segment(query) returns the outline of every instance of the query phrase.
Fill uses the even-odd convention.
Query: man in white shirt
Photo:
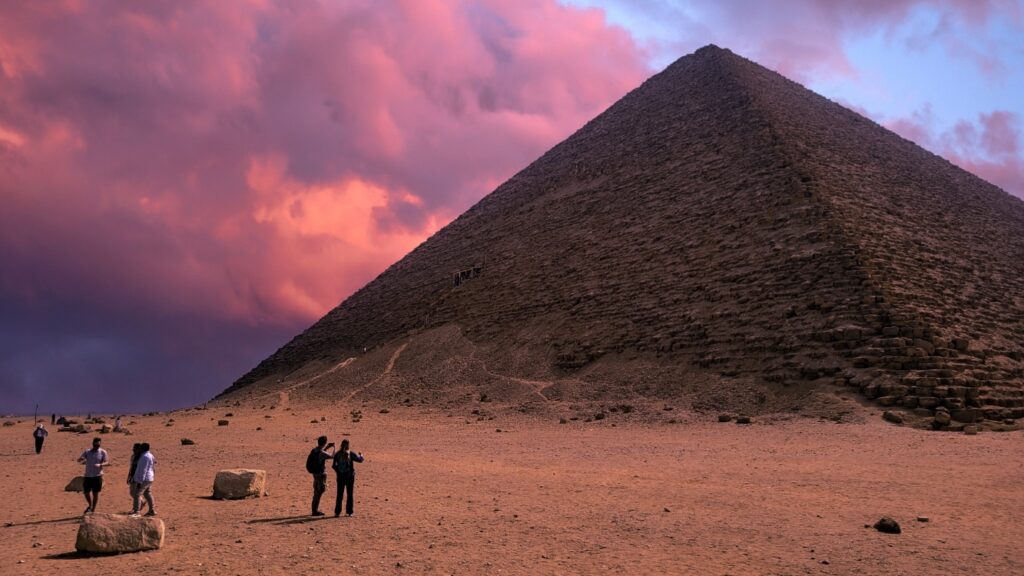
[[[133,508],[131,514],[138,515],[141,508],[141,498],[144,497],[149,507],[146,516],[155,516],[155,508],[151,490],[154,479],[155,458],[150,451],[150,445],[147,443],[141,443],[141,450],[142,453],[139,457],[132,485]]]
[[[95,512],[99,494],[102,489],[103,479],[103,469],[110,464],[107,452],[101,448],[101,438],[95,437],[92,443],[92,448],[83,452],[77,462],[85,464],[83,488],[84,495],[88,505],[84,513],[91,513]]]

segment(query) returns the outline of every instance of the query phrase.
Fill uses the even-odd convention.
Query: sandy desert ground
[[[676,423],[612,414],[600,421],[559,424],[557,419],[487,406],[494,420],[471,414],[472,406],[450,412],[410,407],[391,408],[387,414],[370,405],[354,423],[347,407],[264,410],[222,407],[130,418],[133,435],[106,434],[103,442],[113,458],[99,510],[120,513],[131,508],[124,479],[132,442],[149,441],[158,460],[155,494],[159,513],[168,526],[165,547],[159,551],[106,557],[81,557],[74,553],[75,533],[84,502],[80,494],[63,492],[64,485],[82,469],[74,460],[93,436],[52,432],[41,456],[33,454],[30,419],[0,430],[0,523],[0,574],[309,574],[332,573],[536,574],[651,573],[676,574],[1024,574],[1024,433],[949,434],[894,427],[873,416],[851,425],[802,418],[721,424],[708,417],[676,412]],[[310,484],[303,462],[314,438],[323,432],[335,440],[345,436],[367,457],[357,473],[355,517],[311,519],[308,515]],[[263,468],[269,472],[269,496],[241,501],[209,500],[215,471],[231,467]],[[904,533],[891,536],[866,527],[885,514],[899,520]],[[332,511],[333,481],[322,509]],[[228,410],[234,413],[226,427],[216,425]],[[195,446],[182,446],[183,436],[195,440]]]

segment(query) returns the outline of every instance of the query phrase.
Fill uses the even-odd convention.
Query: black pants
[[[45,438],[43,437],[35,437],[35,451],[37,455],[41,452]]]
[[[347,490],[346,514],[352,515],[354,511],[354,498],[353,494],[354,484],[354,475],[336,475],[337,485],[337,494],[335,508],[334,512],[336,516],[341,514],[341,503],[346,490]]]
[[[327,487],[327,474],[313,474],[313,496],[311,509],[313,514],[316,514],[319,510],[319,506],[321,498]]]

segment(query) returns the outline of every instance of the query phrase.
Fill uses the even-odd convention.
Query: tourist
[[[113,430],[115,432],[121,432],[122,430],[122,425],[121,416],[117,416],[115,420],[115,422]]]
[[[350,517],[354,514],[354,499],[353,492],[355,476],[355,470],[354,463],[362,463],[364,459],[361,453],[349,451],[349,439],[343,439],[340,448],[333,458],[332,469],[336,472],[337,488],[337,494],[334,514],[335,518],[340,516],[342,499],[347,489],[346,515]]]
[[[329,453],[328,450],[333,448],[334,443],[327,443],[327,436],[320,436],[317,440],[317,446],[313,448],[307,458],[306,467],[307,471],[313,476],[313,495],[311,507],[311,516],[324,516],[323,512],[319,511],[319,506],[321,498],[327,487],[326,461],[332,459],[333,455],[333,450]]]
[[[142,453],[141,449],[142,443],[135,443],[132,448],[132,454],[130,462],[130,468],[128,472],[126,481],[129,488],[129,495],[134,499],[134,476],[137,469],[138,460]]]
[[[148,443],[142,443],[139,448],[140,453],[133,478],[133,507],[131,515],[135,516],[139,515],[141,508],[140,500],[144,497],[149,508],[145,516],[156,516],[155,507],[151,491],[154,478],[155,459]]]
[[[36,454],[40,454],[45,440],[48,435],[48,432],[45,428],[42,422],[38,422],[36,427],[33,433],[35,444],[35,450]]]
[[[98,502],[99,493],[102,489],[104,468],[110,464],[108,453],[100,447],[102,438],[97,437],[92,440],[92,448],[83,452],[77,462],[85,464],[83,487],[84,495],[88,505],[84,513],[94,513]]]
[[[56,419],[57,417],[55,413],[52,413],[51,416],[51,425],[56,425]]]

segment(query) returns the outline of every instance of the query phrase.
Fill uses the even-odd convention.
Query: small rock
[[[217,421],[218,426],[226,426],[230,424],[229,420],[224,420],[222,419]]]
[[[896,424],[900,424],[904,422],[902,416],[897,413],[888,410],[883,412],[882,418],[887,421]]]
[[[751,418],[747,416],[740,416],[736,418],[736,423],[742,425],[751,424]]]
[[[919,522],[926,523],[930,521],[929,517],[925,516],[919,516],[915,519]]]
[[[559,424],[567,424],[568,422],[569,421],[565,418],[560,418],[559,420]]]
[[[977,435],[979,431],[979,427],[975,425],[968,425],[964,427],[964,434],[969,435]]]
[[[670,508],[666,507],[664,507],[663,510],[666,514],[667,513],[671,512]]]
[[[241,499],[251,497],[262,497],[266,491],[266,470],[232,469],[230,470],[221,470],[216,474],[213,489],[213,499]]]
[[[732,420],[732,416],[727,414],[722,414],[718,416],[718,422],[729,422]]]
[[[181,444],[186,446],[195,445],[194,441],[188,438],[181,438],[180,440]]]
[[[883,517],[873,525],[873,528],[880,532],[891,534],[901,534],[901,529],[898,523],[894,520],[887,517]]]

